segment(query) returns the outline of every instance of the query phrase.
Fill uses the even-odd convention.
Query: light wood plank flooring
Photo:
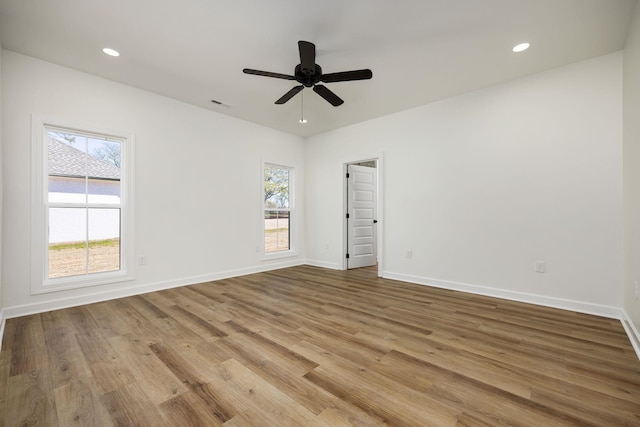
[[[343,272],[304,266],[196,285],[8,320],[0,360],[0,421],[3,426],[378,426],[640,426],[640,364],[619,321],[377,278],[372,268]]]

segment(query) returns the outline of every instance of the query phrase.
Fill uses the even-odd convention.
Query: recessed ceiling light
[[[120,56],[120,53],[117,51],[113,49],[109,48],[103,48],[102,51],[106,54],[110,56],[116,57]]]
[[[521,43],[512,48],[513,52],[517,53],[522,52],[526,50],[530,47],[530,44],[525,42],[526,43]]]

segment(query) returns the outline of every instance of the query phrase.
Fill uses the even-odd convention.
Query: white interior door
[[[375,168],[352,165],[348,165],[347,192],[347,205],[348,209],[347,226],[347,247],[348,251],[347,268],[357,268],[375,265],[377,261],[377,237],[376,233],[377,213],[377,172]]]

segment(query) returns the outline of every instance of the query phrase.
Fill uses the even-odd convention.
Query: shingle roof
[[[84,177],[103,179],[120,180],[120,169],[108,162],[94,157],[69,145],[59,141],[54,138],[49,138],[48,148],[49,152],[48,159],[49,175],[59,176]]]

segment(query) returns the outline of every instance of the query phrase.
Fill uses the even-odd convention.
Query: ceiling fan
[[[316,55],[315,44],[305,41],[298,41],[300,59],[300,63],[295,68],[294,75],[289,75],[245,68],[243,72],[247,74],[297,81],[300,85],[294,87],[277,100],[274,104],[283,104],[288,101],[305,87],[313,87],[313,90],[332,105],[337,107],[345,102],[324,85],[317,83],[330,83],[347,81],[372,79],[372,70],[366,69],[323,74],[322,69],[319,65],[315,63]]]

